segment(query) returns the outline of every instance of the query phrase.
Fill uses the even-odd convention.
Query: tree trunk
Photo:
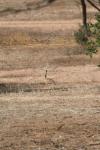
[[[84,27],[87,28],[87,8],[85,0],[81,0],[82,10],[83,22]]]

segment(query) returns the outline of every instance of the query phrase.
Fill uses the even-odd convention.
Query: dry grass
[[[7,33],[4,35],[0,36],[1,37],[0,40],[0,45],[3,46],[10,46],[23,45],[27,45],[31,43],[31,39],[26,33],[17,32],[13,33],[9,33],[11,34]]]
[[[65,20],[69,19],[72,20],[73,18],[77,18],[76,19],[81,17],[81,9],[79,4],[79,0],[77,2],[73,0],[68,1],[64,0],[57,0],[53,5],[45,7],[43,7],[40,9],[36,9],[38,2],[40,2],[43,0],[37,0],[39,1],[33,0],[24,0],[18,1],[14,0],[1,0],[0,3],[0,20]],[[93,17],[93,11],[92,13],[90,9],[88,13],[89,18]],[[42,14],[41,12],[42,10]]]
[[[6,94],[0,95],[0,150],[9,150],[7,149],[14,150],[40,150],[38,149],[44,150],[48,149],[49,150],[73,150],[75,149],[99,150],[100,148],[100,100],[99,102],[100,96],[100,86],[97,84],[82,84],[70,85],[61,85],[57,87],[52,86],[48,85],[47,87],[41,89],[41,87],[34,89],[32,93]]]
[[[73,34],[74,29],[77,29],[80,18],[79,6],[72,7],[72,4],[75,4],[76,0],[58,0],[52,6],[36,10],[33,7],[32,3],[38,2],[35,0],[0,0],[0,9],[1,13],[0,18],[1,22],[0,23],[0,150],[100,150],[100,68],[96,66],[100,63],[100,54],[94,56],[92,60],[87,56],[83,54],[81,47],[76,44]],[[40,24],[33,25],[34,20],[40,20]],[[33,22],[29,23],[21,20],[33,20]],[[47,78],[45,80],[45,71],[48,70]],[[69,24],[61,24],[61,20],[65,21]],[[45,24],[48,19],[51,25]],[[93,15],[94,11],[90,11],[90,16]],[[53,24],[57,19],[59,24]],[[15,20],[11,24],[10,20]],[[28,6],[32,9],[27,10]],[[65,1],[68,3],[65,7]],[[9,22],[5,22],[4,20],[9,20]]]
[[[28,46],[31,45],[33,47],[44,47],[44,46],[46,47],[47,45],[52,48],[54,47],[54,48],[65,46],[67,45],[68,47],[73,46],[77,46],[77,44],[75,40],[74,35],[72,36],[69,30],[68,32],[60,31],[58,28],[58,31],[56,31],[52,32],[52,33],[48,31],[49,32],[43,32],[40,30],[38,34],[37,31],[33,31],[30,29],[25,30],[23,29],[18,28],[20,29],[15,28],[17,29],[15,29],[13,28],[9,30],[8,28],[2,29],[1,27],[0,32],[0,46],[16,46],[20,45],[24,46],[24,45]],[[74,34],[74,31],[73,32]],[[69,36],[66,36],[67,35]]]

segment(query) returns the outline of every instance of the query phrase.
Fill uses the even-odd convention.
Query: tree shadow
[[[14,8],[12,7],[8,7],[0,11],[0,16],[6,16],[12,14],[17,14],[23,12],[31,11],[34,10],[38,10],[49,6],[56,0],[43,0],[43,1],[36,3],[35,4],[31,2],[27,2],[25,5],[25,8],[21,9]]]

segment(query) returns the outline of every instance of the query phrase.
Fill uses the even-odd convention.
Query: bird
[[[52,78],[48,78],[48,70],[46,70],[45,73],[45,78],[47,83],[49,83],[56,84],[54,80]]]
[[[47,69],[45,72],[45,79],[47,79],[47,75],[48,71]]]

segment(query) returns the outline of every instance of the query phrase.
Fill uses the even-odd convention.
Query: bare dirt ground
[[[49,7],[44,7],[40,9],[36,9],[37,3],[35,0],[22,0],[18,1],[14,0],[1,0],[0,3],[0,72],[0,150],[100,150],[100,67],[98,66],[100,63],[100,55],[99,53],[91,59],[84,54],[84,50],[77,44],[74,37],[74,33],[78,28],[81,23],[80,17],[81,17],[79,6],[71,7],[76,2],[72,0],[67,2],[65,6],[65,0],[59,0]],[[89,18],[91,21],[91,17],[94,13],[94,10],[89,8]],[[46,71],[47,69],[47,78],[45,78]]]

